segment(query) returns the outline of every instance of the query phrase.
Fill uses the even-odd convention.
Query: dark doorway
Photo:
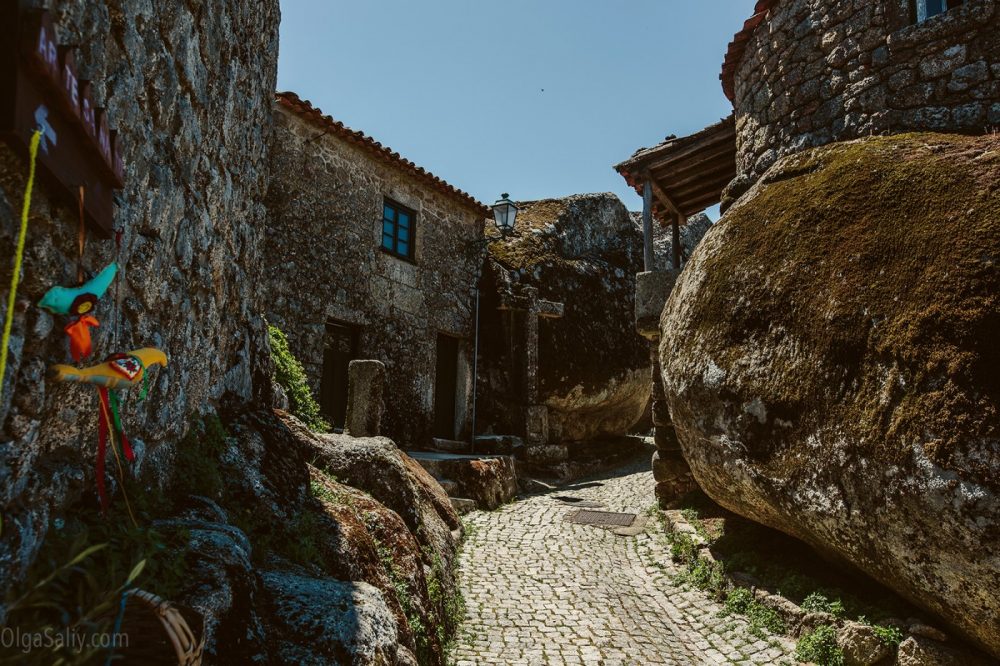
[[[350,361],[357,357],[358,340],[359,336],[357,327],[337,322],[327,322],[324,350],[323,369],[321,384],[321,412],[334,428],[342,429],[345,423],[348,394],[348,370]]]
[[[456,412],[458,361],[458,339],[450,336],[439,334],[437,341],[437,351],[435,387],[435,422],[434,433],[436,437],[453,440],[456,436]]]

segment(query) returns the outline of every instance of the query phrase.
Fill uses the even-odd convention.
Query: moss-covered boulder
[[[491,270],[495,283],[483,303],[484,351],[497,372],[486,371],[486,378],[495,377],[486,395],[523,397],[523,387],[501,385],[519,377],[516,362],[526,352],[516,347],[517,332],[524,326],[523,317],[509,321],[496,314],[497,299],[524,284],[537,288],[540,298],[564,304],[564,315],[558,319],[543,319],[539,325],[538,375],[539,401],[549,407],[550,438],[555,441],[582,441],[601,436],[622,434],[641,418],[650,394],[648,345],[634,332],[634,275],[642,269],[642,238],[623,203],[610,192],[520,203],[515,236],[490,246]],[[496,430],[504,431],[503,417],[508,407],[501,404],[492,409],[486,403],[482,417],[501,421]]]
[[[681,276],[663,314],[660,356],[671,412],[685,454],[701,487],[726,508],[799,537],[832,557],[854,565],[930,611],[997,656],[1000,650],[1000,343],[1000,138],[912,134],[837,144],[781,160],[709,232]]]

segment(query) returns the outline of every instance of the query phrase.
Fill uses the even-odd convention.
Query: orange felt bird
[[[73,360],[78,363],[92,354],[92,342],[90,330],[91,327],[99,327],[99,322],[93,315],[83,315],[69,322],[63,329],[69,338],[70,342],[70,350]]]

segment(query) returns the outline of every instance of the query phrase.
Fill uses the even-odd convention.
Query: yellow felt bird
[[[164,352],[155,348],[142,348],[123,354],[116,354],[103,363],[81,369],[67,365],[53,365],[50,371],[54,381],[84,383],[112,389],[130,388],[136,386],[142,381],[147,370],[152,365],[167,366],[167,358]]]

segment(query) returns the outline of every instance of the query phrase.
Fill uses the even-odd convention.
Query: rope
[[[37,157],[41,136],[41,130],[36,130],[32,136],[29,148],[29,175],[25,191],[18,242],[15,255],[15,260],[2,339],[0,343],[0,396],[2,396],[5,373],[16,298],[16,293],[20,279],[32,193],[36,171]]]
[[[84,283],[84,271],[83,260],[85,245],[86,234],[85,219],[85,186],[79,186],[79,213],[78,246],[77,278],[79,286]]]

